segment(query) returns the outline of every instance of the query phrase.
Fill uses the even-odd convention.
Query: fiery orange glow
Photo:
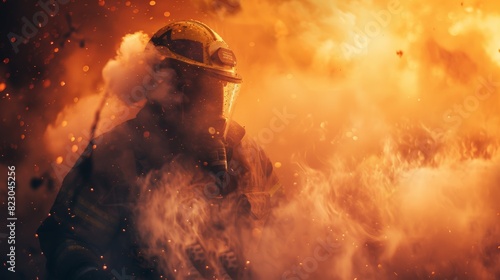
[[[127,12],[119,13],[118,18],[138,17],[148,8],[151,14],[135,21],[143,30],[130,30],[130,26],[117,27],[123,42],[111,59],[93,48],[92,56],[108,63],[102,64],[75,53],[66,59],[67,72],[60,79],[61,90],[67,91],[68,104],[44,134],[51,151],[64,176],[89,141],[88,131],[101,101],[106,100],[99,124],[98,135],[134,116],[142,103],[122,104],[120,95],[138,81],[121,79],[134,73],[142,80],[146,58],[139,55],[151,34],[169,21],[193,16],[213,27],[235,51],[244,81],[234,118],[246,127],[247,135],[263,146],[272,159],[286,193],[286,198],[275,211],[272,221],[262,230],[257,229],[241,243],[256,251],[246,260],[249,267],[255,267],[259,279],[498,279],[500,275],[500,192],[499,184],[500,90],[500,4],[493,1],[449,1],[433,2],[389,0],[341,3],[333,1],[258,1],[242,1],[240,9],[224,7],[195,15],[175,11],[166,1],[126,2]],[[173,253],[154,252],[165,264],[178,271],[185,269],[173,242],[191,244],[205,229],[207,221],[214,218],[213,206],[200,198],[193,203],[193,194],[183,194],[176,188],[145,196],[147,206],[141,214],[151,218],[142,220],[145,235],[167,246]],[[208,238],[205,245],[217,251],[225,249],[221,240]],[[209,7],[212,1],[197,1],[196,7]],[[187,177],[169,178],[182,184]],[[272,124],[274,119],[281,121],[278,129]],[[229,228],[224,234],[230,236],[236,228]],[[97,84],[85,83],[90,79],[99,80]],[[99,1],[99,6],[108,7],[108,2]]]

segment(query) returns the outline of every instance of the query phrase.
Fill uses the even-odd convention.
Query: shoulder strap
[[[226,140],[228,147],[234,147],[240,143],[246,132],[244,127],[239,124],[235,121],[231,120],[228,124],[228,127],[226,136]]]

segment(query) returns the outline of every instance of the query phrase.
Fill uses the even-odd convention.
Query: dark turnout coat
[[[158,270],[154,263],[145,265],[141,253],[141,247],[134,221],[134,210],[145,205],[138,205],[141,191],[136,184],[154,172],[161,172],[173,164],[187,166],[184,171],[199,173],[207,178],[211,178],[203,168],[185,152],[182,141],[177,137],[174,129],[164,119],[161,109],[152,104],[148,104],[138,113],[137,117],[117,126],[113,130],[98,137],[90,144],[79,160],[65,178],[49,215],[37,231],[42,250],[46,256],[48,273],[54,279],[73,279],[77,275],[83,275],[94,268],[99,268],[92,278],[98,279],[103,272],[118,279],[126,279],[123,273],[134,275],[135,279],[155,279],[160,275],[175,278],[175,272],[168,275]],[[229,132],[228,160],[229,166],[228,194],[222,200],[229,199],[238,200],[238,211],[230,211],[237,214],[236,220],[244,220],[251,223],[262,225],[268,215],[276,197],[281,191],[271,163],[260,147],[244,136],[244,129],[238,125],[233,123]],[[242,274],[233,271],[231,277],[237,277]],[[206,189],[199,192],[207,194]]]

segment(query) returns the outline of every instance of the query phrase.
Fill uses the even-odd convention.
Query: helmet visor
[[[223,115],[226,120],[226,125],[224,132],[224,137],[226,136],[227,132],[228,125],[227,124],[230,123],[234,111],[235,103],[236,105],[236,100],[239,94],[241,84],[237,83],[228,82],[224,82],[225,84],[223,88],[224,95],[223,104]]]

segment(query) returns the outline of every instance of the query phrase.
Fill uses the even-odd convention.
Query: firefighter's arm
[[[38,234],[41,248],[46,257],[49,274],[59,280],[82,279],[111,279],[102,269],[105,262],[102,257],[116,233],[121,219],[118,207],[111,207],[114,198],[110,186],[115,186],[119,180],[108,170],[102,166],[102,159],[95,155],[89,156],[89,147],[81,158],[64,179],[60,190],[48,217],[38,229]]]
[[[236,158],[244,163],[248,172],[242,176],[244,180],[243,185],[242,193],[239,199],[239,208],[252,218],[254,226],[261,228],[265,225],[272,211],[280,202],[283,197],[284,191],[277,176],[272,163],[262,148],[253,139],[244,138],[235,151]]]
[[[90,246],[78,240],[78,238],[67,236],[64,229],[62,229],[60,224],[51,216],[44,221],[38,232],[42,249],[47,259],[47,268],[49,272],[50,278],[61,279],[92,279],[96,280],[105,279],[110,279],[105,272],[100,269],[98,257],[94,250],[89,249]]]

